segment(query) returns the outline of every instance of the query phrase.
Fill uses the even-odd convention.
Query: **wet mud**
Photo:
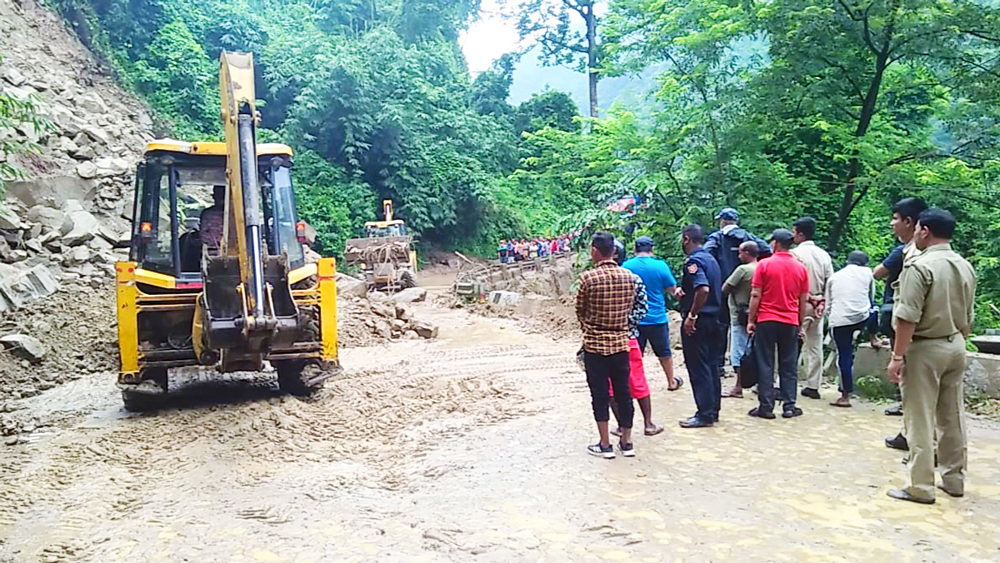
[[[436,308],[429,299],[417,312],[442,327],[436,341],[408,341],[343,351],[344,374],[307,401],[279,395],[268,375],[217,381],[193,374],[182,380],[172,406],[154,413],[133,416],[122,411],[111,373],[90,374],[18,404],[36,415],[38,427],[23,444],[5,448],[0,465],[0,561],[34,562],[175,561],[497,561],[995,561],[1000,559],[1000,436],[994,424],[975,421],[970,425],[970,475],[966,499],[941,498],[931,507],[889,500],[884,490],[903,484],[901,455],[882,446],[882,437],[896,432],[899,419],[882,416],[874,404],[838,410],[819,400],[801,404],[807,414],[799,419],[767,421],[746,417],[753,400],[725,400],[721,422],[716,428],[684,431],[675,424],[694,410],[689,386],[671,394],[654,358],[647,358],[655,419],[668,428],[661,436],[636,438],[637,458],[605,461],[587,456],[583,448],[595,439],[585,380],[575,361],[576,339],[524,331],[522,322]]]

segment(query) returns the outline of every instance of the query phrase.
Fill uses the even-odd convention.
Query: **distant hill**
[[[586,75],[567,67],[559,66],[543,66],[538,56],[540,48],[536,46],[523,55],[514,70],[509,102],[516,105],[530,98],[532,94],[551,89],[568,92],[576,103],[581,114],[586,114],[589,106],[588,95],[588,84]],[[656,67],[651,67],[638,76],[609,78],[601,80],[598,85],[598,97],[599,107],[606,110],[616,101],[628,106],[641,105],[637,103],[646,97],[656,86],[655,78],[657,71]]]

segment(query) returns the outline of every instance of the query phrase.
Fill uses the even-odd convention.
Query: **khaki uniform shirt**
[[[730,286],[728,301],[728,306],[730,314],[730,320],[731,324],[738,324],[738,306],[749,304],[752,290],[752,281],[758,262],[753,262],[739,265],[724,283],[725,286]]]
[[[811,297],[825,298],[827,284],[834,271],[831,258],[827,252],[819,247],[812,241],[805,241],[790,251],[807,269],[809,280],[809,293]],[[810,301],[806,306],[806,317],[816,318],[814,304]]]
[[[895,296],[893,312],[893,325],[902,320],[916,324],[914,337],[922,339],[935,338],[947,338],[959,333],[967,334],[973,322],[976,275],[971,264],[951,249],[950,244],[945,243],[927,247],[923,252],[904,265],[900,278],[899,289]]]

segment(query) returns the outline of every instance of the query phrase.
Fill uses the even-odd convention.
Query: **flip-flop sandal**
[[[617,437],[621,437],[622,433],[619,427],[615,429],[608,430],[610,434]]]
[[[829,403],[831,406],[843,408],[849,408],[853,406],[849,403],[842,403],[837,401],[833,401]]]
[[[743,398],[743,396],[742,392],[738,393],[736,393],[733,391],[728,391],[722,394],[722,398]]]
[[[659,434],[664,431],[664,427],[660,426],[656,426],[652,429],[644,429],[644,436],[654,436]]]
[[[679,377],[675,377],[674,379],[676,382],[676,386],[672,388],[668,387],[668,391],[676,391],[683,387],[684,383],[683,379]]]

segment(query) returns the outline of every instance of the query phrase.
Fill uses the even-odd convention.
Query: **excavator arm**
[[[289,268],[287,255],[269,255],[264,237],[266,227],[263,209],[263,194],[258,171],[256,128],[259,118],[255,106],[253,58],[251,54],[223,52],[220,58],[221,117],[224,123],[226,150],[226,187],[222,238],[217,255],[204,255],[202,263],[203,295],[198,302],[192,334],[197,355],[202,363],[210,363],[219,355],[221,371],[259,370],[270,350],[294,345],[299,328],[299,315],[288,280]]]

